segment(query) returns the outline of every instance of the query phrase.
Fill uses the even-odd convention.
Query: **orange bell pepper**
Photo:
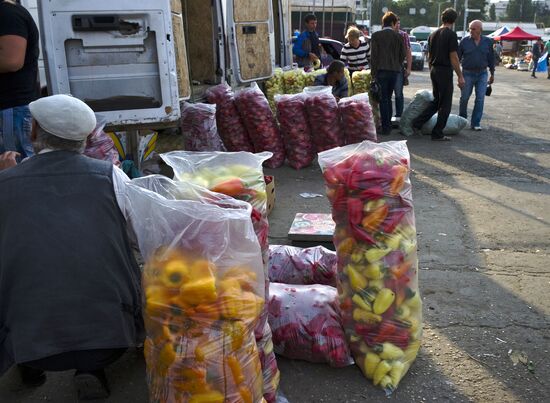
[[[249,388],[243,385],[239,387],[239,393],[243,401],[243,403],[253,403],[253,398],[252,393]]]
[[[352,251],[356,243],[356,242],[353,238],[349,237],[343,240],[338,244],[337,249],[338,254],[343,255],[347,255],[351,254]]]
[[[235,178],[228,179],[217,184],[210,188],[211,191],[224,194],[230,196],[234,197],[239,195],[245,191],[245,183],[239,178],[235,177]]]
[[[191,305],[195,305],[206,304],[215,302],[218,296],[216,286],[215,278],[212,276],[207,276],[183,284],[180,289],[180,300]]]
[[[374,233],[376,230],[385,219],[389,212],[389,208],[387,204],[384,204],[372,212],[365,216],[361,222],[361,225],[366,229]]]
[[[228,356],[226,359],[227,364],[229,367],[231,371],[236,385],[238,385],[244,382],[245,378],[243,374],[241,366],[237,358],[233,356]]]
[[[400,192],[403,187],[408,169],[406,166],[401,165],[397,165],[392,167],[391,171],[392,173],[393,179],[390,185],[389,192],[390,195],[395,196]]]

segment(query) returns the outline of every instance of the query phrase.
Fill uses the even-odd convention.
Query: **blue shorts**
[[[32,118],[28,105],[22,106],[0,110],[0,153],[7,151],[15,151],[21,154],[20,160],[35,155],[30,138],[32,125]]]

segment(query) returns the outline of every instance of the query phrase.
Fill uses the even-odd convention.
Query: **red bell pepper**
[[[374,186],[369,188],[362,191],[359,195],[359,197],[363,200],[368,201],[373,200],[377,200],[383,197],[384,195],[384,191],[382,187],[383,186]]]
[[[368,233],[362,229],[359,225],[351,224],[351,231],[354,238],[358,241],[359,241],[373,245],[377,244],[376,240]]]
[[[360,224],[363,217],[363,202],[359,199],[351,197],[347,199],[347,205],[349,221],[353,224]]]
[[[388,215],[385,220],[382,224],[380,228],[384,233],[389,234],[393,233],[395,229],[403,219],[408,210],[400,209],[398,210],[392,210]]]
[[[408,347],[410,338],[410,334],[407,328],[398,328],[389,341],[402,349],[406,349]]]
[[[379,326],[377,330],[376,329],[376,334],[371,341],[375,344],[382,343],[388,340],[398,329],[396,325],[388,321],[383,321]]]

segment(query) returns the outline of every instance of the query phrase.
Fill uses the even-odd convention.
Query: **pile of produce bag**
[[[340,99],[338,104],[342,121],[342,127],[344,131],[346,144],[352,144],[361,142],[365,140],[377,141],[376,127],[374,122],[372,110],[369,101],[368,93],[363,93]]]
[[[265,82],[266,97],[268,100],[271,110],[275,113],[276,109],[275,100],[275,95],[284,94],[283,69],[279,68],[275,68],[273,76],[267,80]]]
[[[276,283],[295,284],[303,285],[320,284],[336,287],[337,275],[337,260],[335,252],[321,246],[306,248],[302,248],[286,245],[271,245],[269,248],[269,261],[268,270],[269,280]]]
[[[431,91],[427,90],[418,90],[415,94],[411,102],[407,105],[402,114],[399,125],[401,133],[406,136],[412,136],[414,133],[413,125],[413,121],[423,112],[427,109],[429,105],[434,99]]]
[[[353,73],[351,80],[352,80],[353,93],[355,94],[368,93],[370,87],[371,81],[371,70],[361,70]]]
[[[216,104],[192,103],[183,102],[181,106],[181,123],[180,127],[185,139],[185,149],[191,151],[225,151],[225,147],[220,138],[217,131],[216,118]]]
[[[288,66],[283,69],[283,80],[284,90],[286,94],[296,94],[302,92],[305,86],[305,79],[306,75],[303,69],[299,68],[296,66]]]
[[[285,153],[283,141],[278,127],[276,121],[265,96],[255,82],[251,87],[240,90],[235,97],[235,103],[242,118],[248,134],[253,143],[256,152],[268,151],[273,153],[273,157],[265,162],[265,166],[272,168],[276,168],[282,165],[285,160]]]
[[[145,299],[144,316],[147,336],[144,345],[150,401],[159,402],[259,402],[262,398],[262,379],[260,358],[253,331],[264,305],[263,268],[260,248],[250,220],[251,206],[238,200],[225,200],[223,207],[209,202],[208,198],[201,200],[171,200],[136,184],[128,183],[128,201],[139,220],[134,220],[133,225],[142,255],[146,261],[143,272],[143,287]]]
[[[336,224],[334,238],[338,259],[340,300],[344,325],[354,359],[367,378],[390,394],[398,385],[417,355],[422,334],[422,305],[418,288],[418,271],[416,233],[410,181],[410,160],[405,141],[378,143],[365,142],[319,153],[319,161],[327,187],[327,195],[331,203],[333,218]]]
[[[232,153],[228,152],[195,152],[175,151],[161,155],[162,159],[173,169],[176,180],[186,183],[191,182],[215,192],[224,194],[251,204],[252,210],[251,216],[254,230],[260,245],[264,267],[264,294],[267,301],[269,290],[269,281],[267,273],[267,265],[269,249],[268,238],[269,225],[267,217],[267,204],[266,185],[263,174],[262,163],[273,155],[267,152],[256,154],[241,152]],[[274,352],[260,351],[262,371],[267,378],[264,377],[264,398],[271,403],[276,395],[278,384],[279,374],[274,356]],[[259,348],[268,344],[266,337],[270,337],[270,328],[266,329],[267,323],[267,311],[265,305],[254,331]]]
[[[216,104],[216,119],[218,132],[224,144],[228,151],[243,151],[254,152],[254,147],[249,137],[246,129],[237,110],[234,100],[234,95],[231,87],[226,84],[221,84],[210,88],[206,92],[206,96],[209,103]]]
[[[316,77],[327,73],[327,69],[317,69],[319,70],[314,70],[309,72],[305,74],[304,83],[304,88],[309,86],[313,86],[315,81]]]
[[[304,88],[305,97],[305,104],[311,130],[313,143],[317,152],[319,152],[343,145],[344,141],[343,133],[340,124],[340,118],[336,99],[332,93],[332,88],[329,86],[314,86]]]
[[[450,114],[448,118],[447,123],[443,131],[443,135],[456,135],[468,125],[468,120],[460,116],[454,114]],[[423,134],[430,135],[437,121],[438,114],[437,113],[422,126],[421,130]]]
[[[101,120],[97,125],[93,132],[86,138],[86,147],[83,154],[91,158],[113,162],[114,165],[119,166],[121,165],[119,157],[119,154],[111,137],[103,131],[106,122]]]
[[[341,321],[338,296],[336,288],[324,285],[292,285],[272,283],[270,287],[269,312],[269,322],[273,332],[273,340],[276,353],[291,359],[298,359],[318,363],[327,363],[334,367],[341,367],[353,364]]]
[[[313,149],[312,138],[305,105],[305,96],[301,93],[292,95],[279,95],[275,96],[277,115],[285,148],[288,164],[295,169],[300,169],[309,166],[315,157],[315,153]]]

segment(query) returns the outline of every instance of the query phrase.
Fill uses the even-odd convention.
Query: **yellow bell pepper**
[[[382,267],[383,266],[379,263],[371,263],[366,266],[366,267],[363,273],[369,280],[378,280],[383,278]]]
[[[168,371],[170,367],[174,362],[176,358],[176,353],[174,350],[172,343],[166,343],[161,349],[158,356],[157,363],[157,369],[160,375],[165,376]]]
[[[420,348],[420,340],[413,340],[409,345],[404,352],[404,356],[403,359],[406,363],[413,362],[415,359],[417,355]]]
[[[353,266],[349,265],[348,266],[347,272],[350,282],[351,288],[355,291],[359,291],[365,288],[366,287],[368,283],[366,278],[356,270]]]
[[[242,399],[243,403],[253,403],[253,397],[252,393],[249,388],[243,385],[239,387],[239,393]]]
[[[217,270],[215,265],[211,262],[205,259],[199,259],[192,263],[189,269],[189,276],[191,280],[214,277]]]
[[[217,391],[211,391],[203,393],[197,394],[192,395],[189,399],[188,403],[224,403],[225,399],[224,395],[221,392]]]
[[[381,360],[379,356],[374,353],[370,352],[368,353],[367,353],[364,360],[365,376],[369,379],[373,379],[374,373],[377,367]]]
[[[397,387],[400,381],[403,376],[405,365],[400,361],[395,361],[392,366],[392,368],[389,373],[389,377],[391,378],[391,383],[394,389]]]
[[[379,315],[375,314],[371,312],[368,312],[362,309],[356,308],[355,310],[354,308],[352,315],[354,320],[367,323],[372,324],[380,323],[382,321],[382,317]]]
[[[389,253],[391,252],[391,248],[377,248],[375,247],[370,249],[365,252],[365,256],[368,262],[373,263],[379,261]]]
[[[373,312],[377,314],[382,314],[391,306],[395,299],[395,294],[392,290],[387,288],[383,288],[378,294],[374,302],[373,307]]]
[[[356,243],[356,242],[353,238],[349,237],[344,239],[337,245],[336,250],[337,248],[337,253],[342,256],[347,255],[349,255],[352,251]]]
[[[403,240],[403,236],[400,234],[394,234],[396,235],[389,236],[385,241],[386,246],[392,250],[398,250],[402,240]]]
[[[238,360],[235,356],[228,356],[226,359],[227,364],[231,371],[235,384],[238,385],[244,382],[245,378],[243,374],[241,366]]]
[[[415,292],[413,296],[405,301],[404,304],[405,304],[412,310],[410,311],[415,311],[421,308],[422,304],[422,302],[418,292]]]
[[[391,365],[388,361],[384,360],[382,360],[377,366],[374,372],[373,377],[373,383],[375,386],[379,384],[384,376],[388,374],[391,369]]]
[[[363,299],[360,295],[356,294],[354,294],[353,298],[352,296],[352,301],[360,308],[366,311],[372,312],[372,309],[369,303]]]
[[[218,296],[217,293],[215,279],[211,274],[210,276],[206,276],[188,282],[183,284],[180,289],[180,299],[185,302],[191,305],[197,305],[215,302]]]
[[[179,288],[184,282],[189,280],[189,269],[188,265],[186,261],[182,259],[175,259],[167,262],[164,266],[161,272],[160,276],[160,280],[165,287],[174,288]]]
[[[389,342],[385,342],[380,345],[375,345],[374,349],[379,355],[381,359],[388,360],[398,360],[404,356],[404,351],[400,348]]]

